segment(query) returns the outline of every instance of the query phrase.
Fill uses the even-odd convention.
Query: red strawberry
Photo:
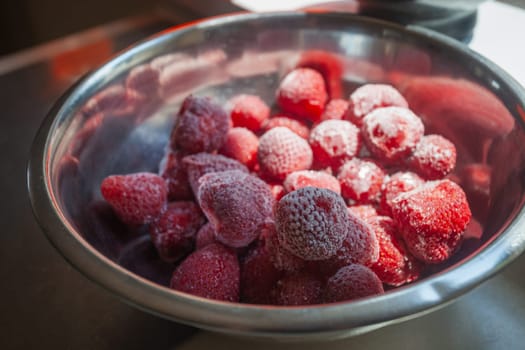
[[[262,173],[267,176],[278,180],[282,180],[289,174],[295,171],[309,169],[313,160],[312,150],[306,141],[288,129],[283,127],[278,127],[270,130],[260,137],[257,157]]]
[[[319,120],[328,99],[324,80],[321,74],[314,70],[307,68],[298,68],[287,74],[281,82],[277,92],[277,103],[283,111],[314,122]]]
[[[335,274],[329,278],[326,287],[324,297],[324,301],[329,303],[333,302],[346,301],[384,293],[382,282],[373,271],[362,265],[354,264],[343,267]]]
[[[366,221],[353,215],[349,210],[348,220],[350,229],[348,231],[341,247],[333,256],[326,260],[319,262],[319,270],[322,272],[332,274],[344,266],[355,263],[369,266],[377,261],[379,257],[379,244],[373,226]]]
[[[408,156],[413,152],[423,136],[424,132],[424,126],[419,117],[407,109],[399,107],[387,107],[376,109],[367,115],[363,120],[363,124],[361,128],[363,139],[369,151],[377,158],[387,163],[394,163]]]
[[[219,149],[225,141],[229,126],[229,119],[225,111],[210,98],[206,97],[199,97],[190,95],[184,100],[178,113],[174,127],[171,136],[171,147],[175,150],[179,149],[187,154],[203,152],[211,152]]]
[[[228,103],[230,111],[230,117],[234,127],[244,127],[256,133],[262,126],[269,116],[270,110],[264,101],[259,96],[244,94],[234,96]]]
[[[378,261],[373,264],[369,267],[375,272],[382,282],[392,286],[399,286],[416,280],[419,276],[422,264],[415,259],[406,249],[402,240],[398,236],[398,232],[392,219],[388,217],[382,216],[370,220],[369,222],[374,229],[379,243],[379,256]]]
[[[271,129],[278,127],[285,127],[289,129],[304,139],[308,139],[310,131],[307,125],[302,122],[292,118],[282,115],[276,115],[266,121],[266,122],[263,126],[263,131],[266,132]]]
[[[276,227],[280,244],[295,255],[306,260],[321,260],[326,259],[334,255],[342,245],[349,231],[353,229],[346,206],[342,197],[331,191],[312,187],[305,187],[289,193],[282,198],[276,205],[275,214]]]
[[[164,261],[171,262],[175,261],[185,254],[191,251],[193,247],[193,241],[198,229],[204,224],[205,219],[199,207],[193,202],[179,201],[181,202],[173,202],[169,203],[167,208],[158,219],[150,225],[150,231],[151,239],[156,248],[160,256]]]
[[[333,120],[343,120],[346,116],[349,104],[348,101],[341,99],[333,99],[328,102],[322,115],[321,116],[320,121]]]
[[[425,181],[416,174],[411,172],[397,172],[392,175],[388,177],[386,177],[382,186],[381,200],[380,207],[383,213],[391,217],[391,210],[392,202],[399,194],[410,191],[424,184]]]
[[[257,245],[248,252],[241,264],[241,300],[248,303],[259,304],[271,304],[272,300],[271,295],[273,289],[279,279],[281,274],[275,267],[271,260],[270,254],[263,245]]]
[[[285,189],[284,189],[283,185],[282,185],[278,183],[268,183],[270,190],[276,201],[280,200],[286,193]]]
[[[377,202],[379,199],[381,188],[385,174],[381,168],[371,161],[362,160],[358,158],[353,158],[342,166],[337,177],[341,185],[342,196],[346,199],[350,200],[358,204],[364,204]]]
[[[311,186],[309,187],[324,188],[330,190],[340,195],[341,191],[340,185],[337,179],[333,176],[327,173],[319,171],[303,170],[301,171],[297,171],[292,173],[287,176],[284,182],[284,188],[287,192],[291,192],[301,188]]]
[[[279,241],[276,229],[274,224],[270,223],[261,229],[260,240],[264,242],[264,246],[270,255],[270,258],[274,266],[280,271],[288,272],[290,273],[300,271],[305,265],[305,261],[289,252]]]
[[[167,186],[163,178],[155,174],[149,173],[137,173],[126,175],[114,175],[106,177],[101,184],[101,191],[103,196],[113,209],[117,215],[124,223],[132,225],[140,225],[149,223],[159,217],[166,205],[167,197]]]
[[[421,140],[408,160],[408,162],[413,170],[426,179],[432,180],[441,179],[450,173],[454,168],[456,164],[456,149],[453,143],[439,135],[426,135],[421,138]]]
[[[168,149],[165,155],[159,166],[159,174],[165,179],[168,186],[168,196],[169,200],[184,200],[191,199],[193,196],[192,190],[190,186],[185,168],[183,167],[182,160],[183,155],[179,152],[175,152]]]
[[[240,286],[240,274],[238,261],[234,252],[219,244],[211,244],[201,249],[196,251],[186,258],[176,269],[173,274],[170,285],[172,289],[198,296],[211,299],[234,302],[239,302]]]
[[[357,155],[361,145],[361,140],[359,130],[355,125],[347,121],[339,120],[328,120],[317,125],[310,133],[309,141],[314,157],[315,164],[320,168],[322,168],[330,166],[333,170],[337,170],[340,166]]]
[[[458,185],[448,180],[441,180],[429,182],[409,192],[404,193],[396,197],[392,203],[392,209],[393,217],[410,252],[421,261],[428,263],[438,263],[448,259],[458,246],[465,230],[471,218],[471,212],[464,192]]]
[[[371,219],[379,215],[376,210],[372,205],[355,205],[353,206],[349,206],[348,209],[349,212],[362,220],[366,222],[370,219]]]
[[[195,240],[195,250],[198,250],[210,244],[214,243],[218,243],[216,239],[215,238],[215,231],[211,223],[208,222],[200,228],[196,235]]]
[[[195,195],[198,195],[199,179],[206,174],[216,172],[231,170],[237,170],[248,173],[248,169],[241,163],[233,159],[221,155],[206,153],[200,153],[188,156],[183,158],[182,163],[187,173],[189,183]]]
[[[257,238],[260,227],[272,217],[272,212],[275,201],[266,183],[254,176],[237,170],[210,173],[201,177],[199,190],[197,197],[203,211],[215,230],[216,239],[222,243],[234,248],[245,247]]]
[[[257,161],[257,153],[259,141],[256,135],[248,129],[241,127],[236,127],[229,130],[224,143],[220,151],[220,153],[228,157],[235,159],[249,168],[253,169]]]
[[[303,52],[297,65],[299,67],[311,68],[319,72],[323,77],[325,82],[328,95],[334,98],[340,98],[342,95],[342,85],[343,63],[339,57],[330,52],[319,50],[311,50]]]
[[[408,104],[404,97],[392,86],[383,84],[365,84],[357,89],[350,95],[348,108],[346,118],[358,126],[361,126],[365,116],[377,108],[393,106],[408,108]]]

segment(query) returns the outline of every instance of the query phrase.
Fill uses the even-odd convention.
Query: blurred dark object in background
[[[442,33],[464,42],[470,42],[477,19],[477,6],[486,0],[460,0],[452,1],[430,0],[347,0],[345,1],[334,1],[306,7],[307,10],[322,11],[348,12],[395,22],[405,25],[416,25],[428,28]]]
[[[157,6],[160,0],[92,0],[87,1],[75,0],[17,0],[15,1],[0,1],[0,56],[58,38],[62,37],[68,34],[80,31],[118,19],[141,14],[150,11]]]
[[[228,12],[235,12],[243,9],[231,4],[229,0],[92,0],[88,1],[74,0],[28,0],[0,1],[0,56],[27,48],[58,38],[127,17],[145,14],[157,9],[173,14],[178,18],[183,18],[190,20]],[[414,16],[410,2],[416,2],[407,0],[397,1],[359,0],[367,4],[363,10],[363,14],[391,20],[397,20],[404,24],[413,22],[407,20],[407,15]],[[428,24],[441,26],[447,34],[458,37],[462,40],[468,39],[475,21],[475,11],[465,11],[456,15],[452,22],[459,24],[459,29],[467,29],[458,33],[450,23],[437,21]],[[419,0],[420,1],[441,4],[445,6],[457,6],[457,1]],[[525,7],[525,0],[497,0],[521,7]],[[377,11],[377,2],[390,3],[390,7],[382,11]],[[475,3],[479,0],[463,0],[458,2]],[[417,12],[415,17],[423,15]]]

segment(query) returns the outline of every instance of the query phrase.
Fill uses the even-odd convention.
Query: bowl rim
[[[487,244],[476,256],[417,283],[417,288],[409,285],[378,296],[333,304],[296,307],[278,307],[222,302],[198,297],[175,291],[145,279],[123,268],[96,250],[67,222],[54,195],[50,178],[50,146],[54,130],[71,114],[72,94],[80,88],[86,89],[90,82],[100,79],[112,67],[131,60],[133,55],[148,47],[170,42],[183,33],[216,28],[229,23],[237,23],[274,18],[329,17],[334,20],[342,20],[349,26],[379,26],[383,29],[418,40],[425,40],[472,59],[489,72],[500,78],[505,88],[510,91],[525,105],[525,91],[513,78],[492,62],[455,40],[430,30],[412,26],[403,26],[371,18],[338,13],[279,12],[275,13],[253,13],[231,14],[189,23],[166,30],[125,50],[79,81],[64,94],[51,109],[42,124],[33,142],[27,170],[27,183],[34,215],[51,243],[74,267],[90,279],[136,307],[162,317],[203,328],[236,333],[266,335],[304,335],[310,332],[325,333],[383,325],[414,317],[445,305],[491,277],[516,258],[525,250],[525,211],[523,200],[512,221],[508,220],[502,228],[500,235]],[[470,276],[467,280],[460,276]]]

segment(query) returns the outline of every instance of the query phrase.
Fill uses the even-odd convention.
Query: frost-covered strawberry
[[[285,76],[280,85],[277,91],[277,102],[283,111],[314,122],[319,120],[323,111],[328,98],[325,82],[321,74],[313,69],[307,68],[297,68]]]
[[[202,210],[215,230],[215,239],[228,246],[237,248],[246,246],[256,239],[263,224],[272,218],[272,212],[275,200],[266,183],[254,176],[237,170],[211,173],[200,178],[200,185],[197,198]]]
[[[198,296],[211,299],[234,302],[238,302],[240,293],[240,271],[237,257],[234,252],[219,244],[211,244],[201,249],[196,251],[185,259],[176,269],[173,274],[170,285],[172,289]]]
[[[306,170],[311,167],[313,159],[312,151],[307,141],[306,141],[285,127],[278,127],[272,129],[267,132],[259,139],[258,157],[258,161],[262,173],[270,178],[281,180],[285,179],[287,175],[295,171],[302,170]]]
[[[342,245],[348,231],[352,229],[350,225],[348,212],[343,199],[333,191],[311,187],[305,187],[285,195],[278,203],[275,210],[275,219],[279,242],[287,249],[295,255],[306,260],[321,260],[333,256]]]
[[[149,223],[159,217],[166,205],[168,189],[166,184],[163,178],[155,174],[149,173],[137,173],[126,175],[112,175],[104,179],[101,185],[101,191],[103,196],[113,209],[122,222],[132,225],[140,225]]]
[[[393,200],[392,207],[393,217],[408,248],[413,255],[420,260],[427,263],[438,263],[448,259],[456,249],[471,218],[471,212],[464,192],[458,185],[449,180],[430,181],[411,191],[401,194]]]

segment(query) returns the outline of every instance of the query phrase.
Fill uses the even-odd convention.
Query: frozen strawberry
[[[357,155],[361,144],[359,130],[355,125],[347,121],[339,120],[330,120],[322,122],[318,125],[310,132],[309,143],[312,149],[315,164],[321,168],[330,166],[332,169],[336,170],[343,164]]]
[[[289,129],[304,139],[308,139],[310,131],[307,125],[302,122],[292,118],[282,115],[277,115],[267,120],[263,127],[263,131],[266,132],[271,129],[278,127],[285,127]]]
[[[256,133],[262,126],[264,122],[268,119],[270,111],[269,107],[266,104],[260,97],[254,95],[242,94],[234,97],[228,102],[230,113],[230,117],[234,127],[244,127]]]
[[[326,260],[319,262],[321,270],[333,274],[339,269],[347,265],[355,263],[369,266],[377,261],[379,257],[379,244],[375,232],[374,227],[367,222],[356,216],[350,212],[348,221],[349,229],[341,247],[333,256]]]
[[[166,181],[168,188],[168,198],[170,201],[191,199],[193,195],[188,179],[186,171],[182,163],[182,159],[183,155],[179,152],[175,152],[168,149],[164,157],[159,166],[159,173]]]
[[[105,178],[101,184],[101,192],[106,201],[110,204],[113,209],[122,222],[131,225],[140,225],[149,223],[158,218],[166,205],[167,197],[167,186],[163,178],[155,174],[149,173],[136,173],[127,175],[112,175]]]
[[[310,50],[302,53],[298,63],[297,67],[311,68],[319,72],[323,77],[325,82],[328,95],[334,98],[340,98],[342,95],[342,86],[343,62],[339,57],[328,51],[316,50]]]
[[[171,136],[171,146],[174,150],[179,149],[188,154],[203,152],[210,152],[218,150],[224,142],[229,128],[229,119],[227,113],[209,97],[199,97],[190,95],[183,102],[177,116]]]
[[[280,244],[295,255],[305,260],[322,260],[333,256],[341,246],[348,233],[352,228],[346,206],[342,197],[329,190],[310,187],[305,187],[289,193],[282,198],[276,205],[275,214],[276,227]]]
[[[399,286],[413,281],[418,278],[422,266],[406,249],[398,234],[397,230],[393,221],[390,217],[379,216],[369,222],[374,229],[379,243],[379,257],[377,262],[369,266],[377,275],[383,283],[393,286]]]
[[[257,245],[249,251],[241,263],[241,301],[254,304],[272,304],[271,294],[274,287],[281,276],[281,272],[276,269],[271,260],[270,254],[263,245]]]
[[[311,305],[320,303],[323,290],[323,283],[314,275],[304,272],[296,274],[292,274],[284,277],[277,282],[275,293],[275,304],[280,305],[294,306],[301,305]]]
[[[257,153],[259,141],[256,135],[248,129],[241,127],[236,127],[229,130],[225,141],[220,151],[221,154],[234,159],[251,169],[255,166],[257,159]]]
[[[392,201],[392,211],[393,217],[410,252],[418,259],[427,263],[438,263],[448,259],[458,246],[471,217],[471,212],[464,192],[458,185],[448,180],[440,180],[427,183],[411,191],[399,195]]]
[[[237,170],[248,173],[248,169],[241,163],[233,159],[220,155],[205,153],[196,154],[184,157],[182,161],[184,167],[187,173],[189,183],[195,195],[198,193],[199,179],[204,175],[208,173],[225,171],[230,170]]]
[[[350,96],[348,110],[346,118],[358,126],[362,126],[363,118],[374,110],[383,107],[395,106],[399,107],[408,108],[408,103],[400,93],[393,87],[389,85],[379,84],[366,84],[355,90]]]
[[[382,282],[373,271],[363,265],[353,264],[342,268],[329,278],[325,289],[324,297],[324,301],[329,303],[356,299],[384,293]]]
[[[373,162],[356,158],[353,158],[342,166],[337,177],[341,185],[342,196],[346,199],[354,202],[357,204],[364,204],[378,202],[381,191],[381,187],[385,175],[382,169]]]
[[[189,253],[193,247],[193,240],[197,231],[204,224],[205,219],[200,209],[194,202],[188,201],[180,201],[178,202],[172,202],[168,204],[167,208],[158,219],[150,224],[150,233],[151,239],[158,252],[160,257],[165,261],[170,262],[174,262],[187,253]]]
[[[210,244],[214,243],[218,243],[216,239],[215,238],[215,231],[211,223],[207,222],[209,223],[204,224],[198,231],[195,237],[195,250],[198,250]]]
[[[186,258],[176,269],[173,274],[170,285],[172,289],[198,296],[211,299],[234,302],[238,302],[240,293],[240,271],[237,256],[230,250],[219,244],[211,244],[201,249],[196,251]]]
[[[314,122],[319,120],[328,98],[324,80],[321,74],[314,70],[307,68],[298,68],[287,74],[281,82],[277,92],[277,103],[283,111]]]
[[[258,237],[260,226],[272,217],[273,206],[275,201],[266,183],[256,177],[238,170],[233,170],[206,174],[201,179],[197,197],[203,211],[216,232],[216,239],[222,243],[231,247],[245,247]]]
[[[270,258],[275,267],[280,271],[291,272],[297,272],[304,268],[306,262],[302,259],[294,255],[282,246],[279,241],[275,226],[273,223],[267,225],[261,230],[260,239],[264,244],[265,248],[270,255]]]
[[[378,214],[375,208],[371,205],[353,205],[355,206],[350,206],[348,207],[348,211],[362,220],[366,222],[370,219],[375,217],[379,215]]]
[[[363,139],[369,151],[376,157],[385,162],[394,163],[408,156],[412,153],[423,136],[424,132],[424,126],[420,118],[408,109],[399,107],[383,107],[375,110],[367,115],[363,120],[363,124],[361,128]]]
[[[268,183],[270,190],[276,201],[280,200],[286,193],[285,189],[284,189],[283,185],[282,185],[278,183]]]
[[[149,64],[143,64],[132,69],[129,73],[125,83],[127,89],[134,91],[144,96],[149,97],[153,97],[157,96],[159,87],[159,79],[160,71],[154,68]]]
[[[397,172],[392,175],[388,177],[386,177],[382,186],[381,201],[380,205],[382,212],[391,217],[391,208],[393,199],[397,197],[399,194],[410,191],[424,184],[425,181],[416,174],[411,172]]]
[[[286,192],[291,192],[301,188],[311,186],[309,187],[324,188],[330,190],[338,194],[342,193],[341,192],[340,185],[337,179],[333,176],[327,173],[319,171],[306,170],[298,171],[292,173],[287,176],[283,184]]]
[[[313,159],[312,150],[306,141],[285,127],[278,127],[270,130],[260,137],[257,157],[262,173],[268,177],[280,180],[284,180],[287,175],[295,171],[310,169]]]
[[[379,254],[379,247],[377,238],[373,230],[369,226],[368,222],[356,216],[349,212],[349,223],[350,229],[344,240],[341,248],[337,253],[335,257],[338,261],[343,261],[347,264],[352,263],[356,263],[368,265],[377,261]]]
[[[416,147],[413,153],[408,160],[410,167],[416,172],[426,179],[433,180],[442,179],[454,169],[456,162],[456,148],[449,140],[439,135],[427,135],[422,137],[419,143]]]
[[[322,115],[321,116],[320,121],[333,120],[343,120],[347,112],[349,104],[348,101],[341,99],[333,99],[328,102]]]

